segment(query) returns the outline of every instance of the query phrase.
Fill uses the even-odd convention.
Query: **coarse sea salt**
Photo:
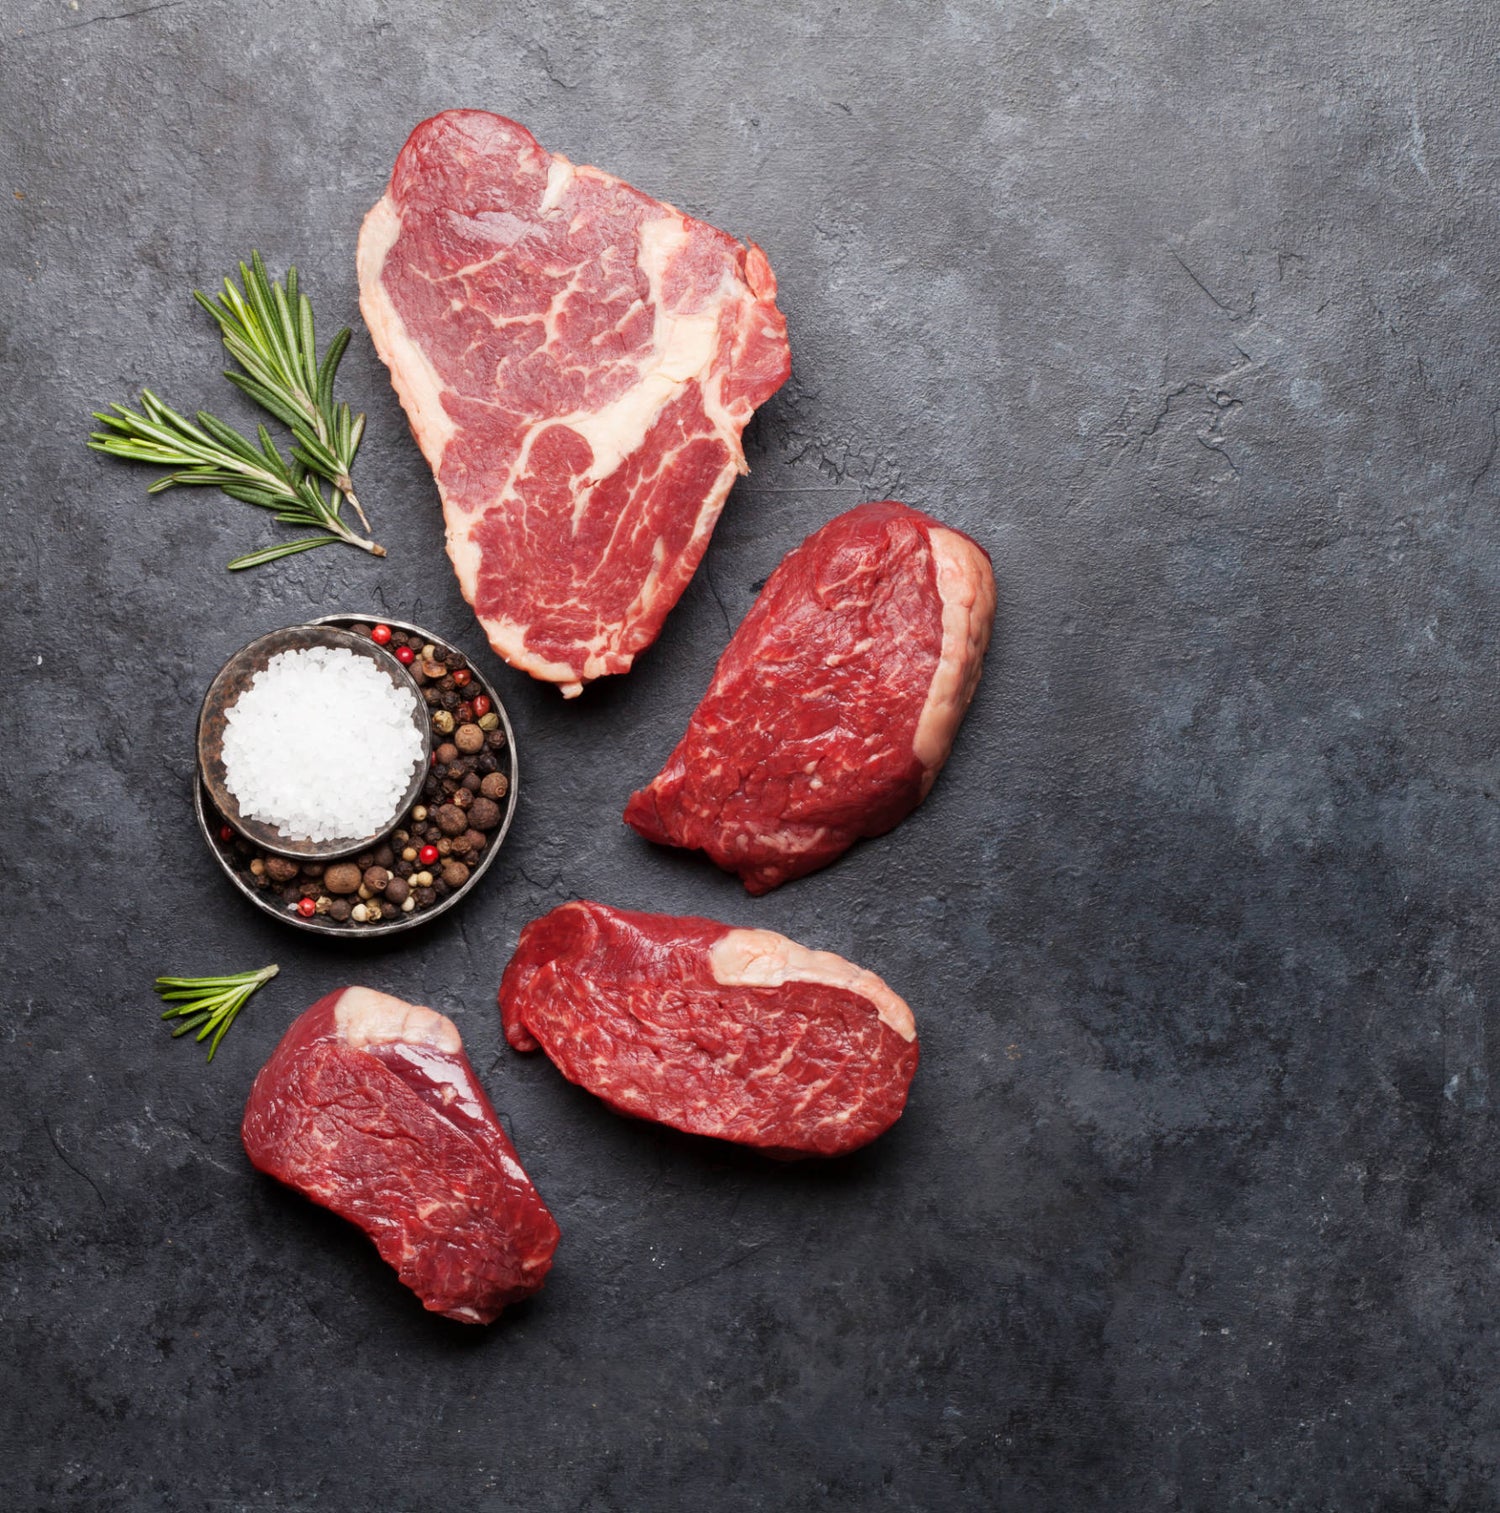
[[[392,823],[424,754],[416,691],[400,689],[372,660],[343,648],[313,647],[275,654],[227,712],[222,751],[227,787],[236,799],[241,816],[275,826],[286,840],[316,842],[364,839]]]

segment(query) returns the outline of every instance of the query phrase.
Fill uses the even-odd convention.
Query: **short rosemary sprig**
[[[243,371],[226,370],[225,376],[256,403],[291,427],[295,440],[293,457],[326,480],[350,502],[367,532],[371,528],[354,490],[350,471],[365,428],[365,415],[352,416],[347,403],[334,404],[332,391],[335,374],[352,334],[347,326],[336,335],[320,363],[317,354],[312,306],[300,289],[296,267],[288,269],[285,286],[269,279],[259,251],[252,251],[250,264],[239,263],[243,292],[227,277],[221,294],[212,300],[195,289],[194,298],[218,324],[225,347]]]
[[[340,519],[341,492],[335,488],[329,499],[301,461],[285,461],[264,425],[258,428],[259,448],[213,415],[198,411],[195,424],[160,400],[151,390],[144,390],[139,412],[116,403],[93,417],[108,429],[93,432],[88,444],[92,449],[128,460],[160,464],[177,469],[153,483],[147,492],[157,493],[176,485],[216,486],[237,500],[274,511],[279,522],[321,529],[322,535],[277,544],[229,562],[230,571],[251,567],[318,546],[341,541],[382,557],[384,548],[359,535]]]
[[[196,1040],[200,1042],[212,1035],[207,1058],[210,1063],[219,1043],[250,996],[280,971],[278,965],[271,964],[258,971],[214,977],[192,978],[163,976],[156,979],[155,990],[162,999],[172,1005],[162,1015],[163,1020],[179,1017],[183,1022],[173,1029],[174,1039],[197,1028]]]

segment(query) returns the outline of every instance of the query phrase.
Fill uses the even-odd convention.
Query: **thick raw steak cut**
[[[838,1155],[870,1142],[900,1117],[919,1056],[912,1011],[880,978],[831,953],[811,951],[772,931],[733,928],[707,919],[627,912],[588,901],[565,904],[525,927],[500,987],[500,1005],[507,1039],[518,1050],[544,1049],[568,1079],[588,1089],[621,1113],[748,1145],[778,1156]]]
[[[661,773],[627,802],[625,821],[649,840],[704,851],[756,895],[826,865],[859,839],[889,831],[924,799],[946,760],[979,678],[994,616],[996,589],[988,556],[970,538],[897,501],[866,503],[827,523],[780,562],[718,662],[711,684]]]
[[[362,313],[440,488],[449,550],[461,587],[500,656],[572,696],[591,678],[627,671],[637,653],[650,644],[699,563],[732,482],[747,469],[739,437],[754,411],[785,382],[791,363],[773,275],[764,254],[601,171],[545,151],[522,125],[483,111],[443,112],[415,128],[398,158],[388,191],[364,221],[357,250]]]
[[[252,1164],[362,1227],[386,1260],[429,1309],[466,1322],[489,1323],[505,1307],[542,1287],[560,1230],[522,1168],[464,1054],[457,1027],[441,1014],[358,986],[323,997],[295,1021],[253,1083],[241,1131]]]

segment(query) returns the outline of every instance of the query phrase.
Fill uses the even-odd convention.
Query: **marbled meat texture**
[[[464,1053],[457,1029],[445,1016],[365,988],[349,987],[322,998],[295,1021],[253,1083],[241,1131],[252,1164],[360,1226],[427,1308],[464,1322],[489,1323],[504,1307],[540,1289],[559,1239],[559,1229],[522,1167]]]
[[[625,821],[650,841],[702,850],[757,895],[828,864],[857,840],[889,831],[925,798],[949,753],[978,682],[995,612],[995,584],[989,558],[970,538],[903,504],[887,501],[863,504],[829,522],[781,561],[721,657],[710,685],[661,773],[626,804]]]
[[[572,696],[590,679],[624,672],[655,636],[698,565],[734,478],[747,470],[740,437],[753,412],[785,382],[791,362],[773,274],[764,254],[601,171],[544,150],[524,127],[495,114],[448,111],[417,126],[398,158],[388,191],[365,219],[357,249],[362,313],[436,479],[446,515],[448,549],[462,589],[501,657]]]
[[[912,1011],[881,979],[832,953],[812,951],[768,930],[736,929],[707,919],[627,912],[584,900],[563,905],[525,927],[499,990],[506,1039],[518,1050],[543,1049],[568,1079],[596,1094],[618,1112],[699,1134],[742,1143],[781,1157],[841,1155],[867,1143],[892,1125],[904,1108],[919,1054]]]

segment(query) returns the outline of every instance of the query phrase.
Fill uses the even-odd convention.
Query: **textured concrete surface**
[[[7,0],[4,33],[0,456],[5,462],[5,1097],[0,1102],[0,1504],[9,1509],[355,1510],[1488,1508],[1500,1505],[1499,1177],[1495,1174],[1498,527],[1496,16],[1462,0],[1074,0],[645,4]],[[201,849],[186,802],[194,710],[214,669],[252,634],[317,612],[380,605],[479,647],[442,555],[434,489],[362,331],[343,388],[371,417],[359,474],[389,561],[326,550],[235,579],[221,565],[274,528],[216,496],[144,497],[149,474],[86,453],[87,411],[149,382],[177,403],[237,414],[208,325],[187,300],[252,247],[302,267],[326,326],[356,320],[353,238],[411,124],[450,104],[484,105],[765,247],[781,279],[796,374],[750,432],[750,462],[696,582],[637,673],[572,705],[500,668],[526,772],[518,824],[482,896],[422,939],[366,953],[304,941],[239,905]],[[617,823],[621,802],[670,748],[729,631],[780,554],[839,508],[892,493],[954,521],[994,550],[1003,615],[987,675],[950,767],[922,812],[827,872],[756,901],[696,859],[649,850]],[[840,1165],[780,1167],[622,1122],[501,1042],[492,993],[521,924],[574,894],[779,928],[876,968],[915,1004],[925,1053],[907,1118],[880,1144]],[[565,1237],[547,1291],[489,1332],[426,1318],[357,1235],[250,1173],[236,1138],[247,1083],[294,1012],[355,978],[452,1013]],[[157,1024],[151,977],[282,963],[209,1067]]]

